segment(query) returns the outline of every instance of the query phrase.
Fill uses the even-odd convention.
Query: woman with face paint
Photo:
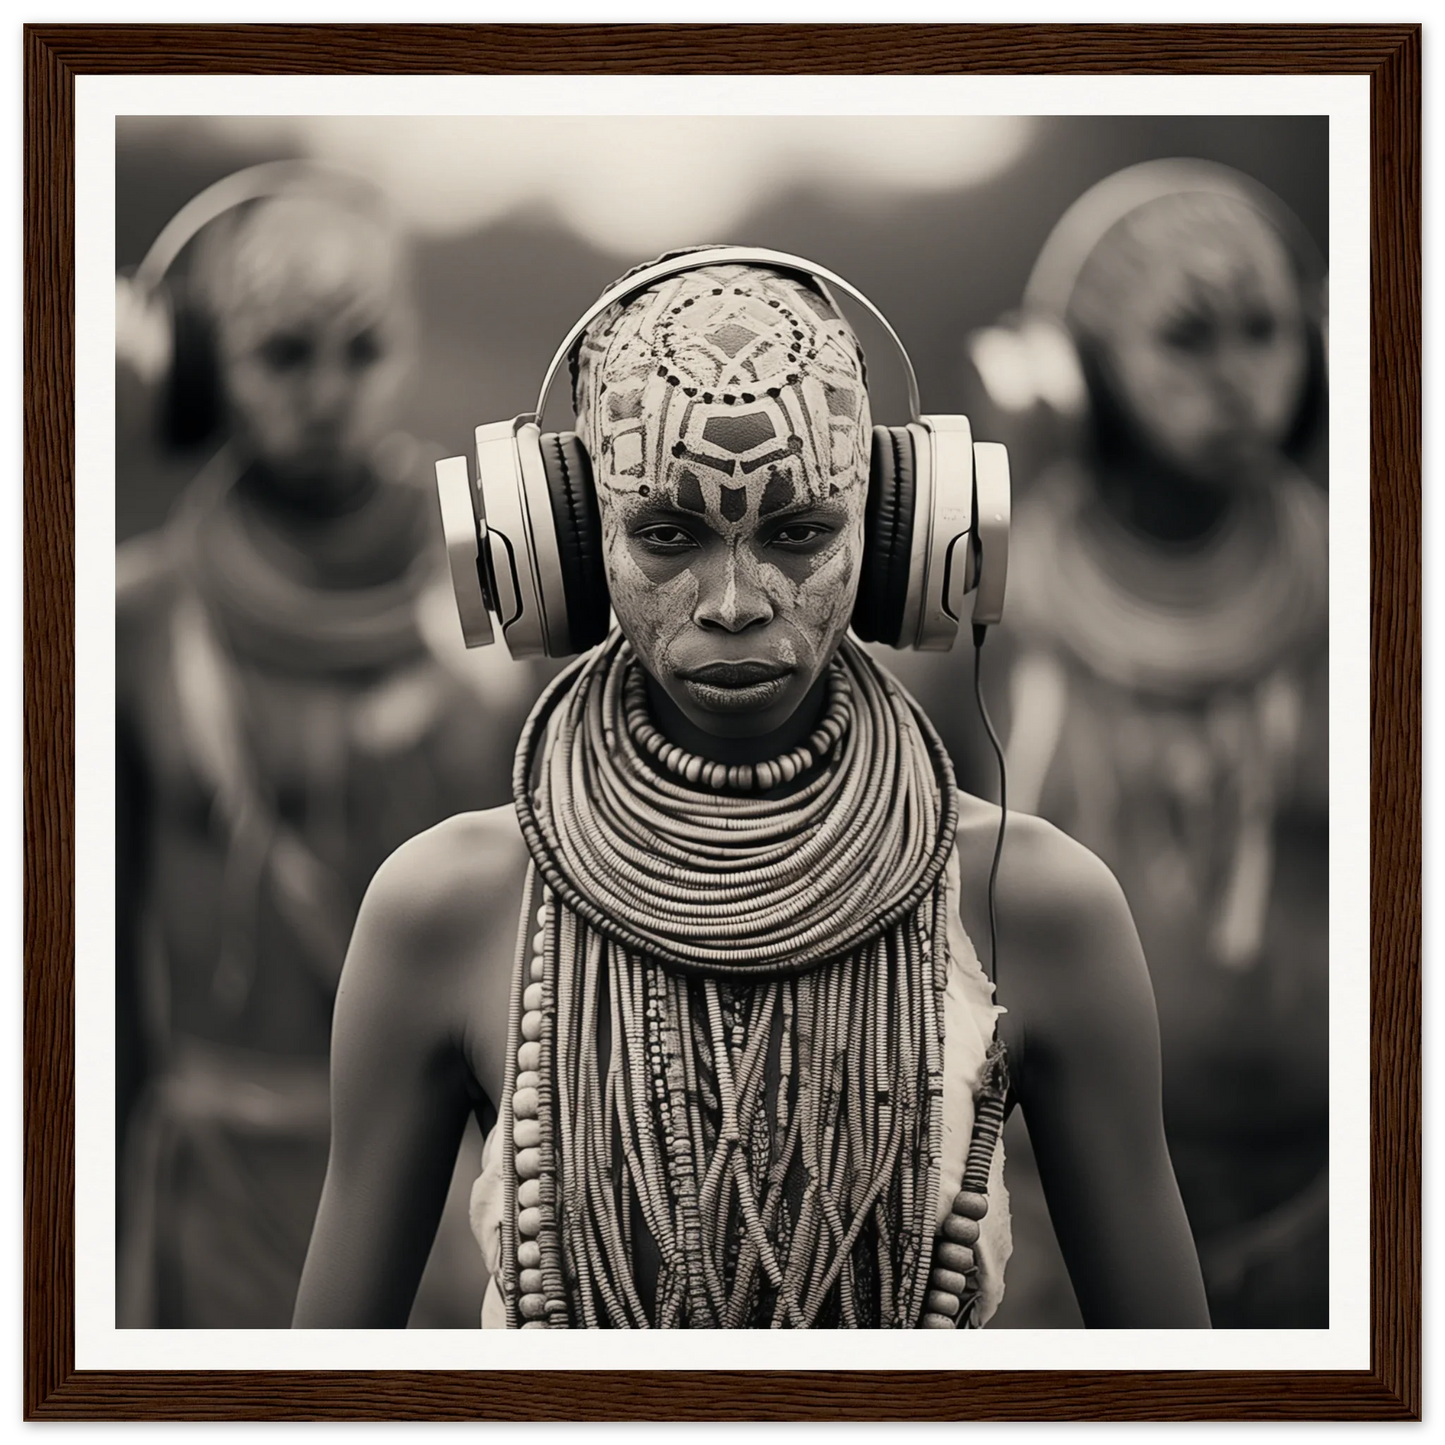
[[[365,885],[391,850],[459,805],[484,806],[506,798],[514,739],[541,679],[518,667],[512,685],[488,691],[455,631],[425,456],[394,424],[411,364],[414,324],[399,236],[375,207],[326,187],[295,186],[215,220],[198,238],[191,276],[224,401],[224,441],[161,530],[126,543],[117,557],[119,1121],[123,1179],[119,1316],[126,1326],[274,1327],[288,1324],[327,1160],[329,1023],[347,940]],[[417,1315],[433,1324],[455,1323],[455,1284],[474,1264],[460,1183],[451,1259],[424,1291]]]
[[[1327,1054],[1327,539],[1325,494],[1299,470],[1306,443],[1317,442],[1322,418],[1321,262],[1277,200],[1235,172],[1197,162],[1159,162],[1126,170],[1089,191],[1060,222],[1034,269],[1022,323],[974,350],[997,363],[998,396],[1020,392],[1004,350],[1060,325],[1081,362],[1093,438],[1081,456],[1045,471],[1016,507],[1007,648],[991,666],[1008,741],[1010,805],[1046,817],[1095,851],[1118,876],[1140,930],[1160,1011],[1169,1146],[1200,1252],[1216,1327],[1321,1327],[1328,1323]],[[1035,348],[1038,391],[1058,345]]]
[[[957,1327],[982,1325],[998,1305],[1010,1244],[997,1132],[1005,1108],[1027,1110],[1067,1232],[1069,1267],[1091,1326],[1207,1326],[1200,1276],[1163,1143],[1156,1024],[1145,965],[1126,905],[1107,869],[1047,824],[1026,818],[1009,835],[997,888],[998,933],[1008,940],[1002,1012],[971,942],[986,938],[998,810],[960,792],[929,720],[847,634],[863,565],[871,427],[861,354],[852,333],[821,293],[797,277],[753,266],[715,265],[670,277],[601,314],[576,351],[573,400],[600,501],[602,559],[619,630],[571,667],[535,708],[518,753],[512,808],[457,817],[406,844],[379,872],[363,904],[338,995],[333,1054],[334,1147],[294,1319],[298,1327],[395,1325],[406,1317],[463,1123],[474,1114],[489,1133],[471,1215],[490,1273],[483,1327]]]

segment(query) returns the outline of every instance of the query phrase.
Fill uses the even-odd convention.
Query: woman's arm
[[[335,1010],[331,1053],[332,1135],[328,1170],[295,1307],[294,1327],[404,1327],[434,1238],[468,1112],[480,1098],[464,1047],[468,974],[479,970],[486,899],[494,879],[465,867],[468,851],[452,825],[444,825],[404,844],[379,870],[362,905],[341,977]]]
[[[1197,1255],[1166,1147],[1162,1115],[1159,1031],[1153,991],[1129,909],[1114,877],[1095,856],[1043,822],[1011,819],[1000,899],[1007,893],[1011,906],[1000,915],[1001,1001],[1012,1009],[1023,1040],[1014,1087],[1028,1124],[1050,1213],[1087,1327],[1208,1327],[1210,1324]]]

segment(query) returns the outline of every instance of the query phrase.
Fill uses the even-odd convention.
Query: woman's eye
[[[794,523],[780,529],[772,538],[773,545],[782,546],[786,548],[804,548],[814,545],[822,538],[830,534],[831,529],[816,523]]]
[[[271,336],[260,346],[260,356],[267,366],[273,370],[281,372],[294,370],[310,362],[313,349],[309,339],[295,334],[280,333]]]
[[[1199,354],[1208,349],[1212,342],[1214,329],[1208,319],[1196,318],[1183,318],[1164,327],[1161,333],[1161,339],[1171,349],[1188,354]]]
[[[1243,329],[1247,339],[1256,344],[1266,344],[1273,340],[1276,328],[1275,321],[1271,315],[1262,312],[1252,314],[1246,318]]]
[[[657,549],[673,551],[683,550],[696,546],[694,539],[682,528],[668,524],[655,524],[639,529],[636,535],[642,540]]]
[[[373,331],[365,331],[353,337],[347,345],[347,359],[352,366],[360,368],[373,364],[381,357],[382,351],[381,341]]]

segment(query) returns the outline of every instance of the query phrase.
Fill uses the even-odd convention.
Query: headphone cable
[[[987,630],[985,625],[975,623],[973,627],[974,657],[974,693],[979,714],[983,722],[997,761],[1000,793],[1000,815],[988,886],[988,904],[990,939],[990,971],[997,998],[998,970],[996,895],[996,886],[1005,834],[1007,811],[1007,790],[1005,756],[984,699],[981,687],[981,653]]]

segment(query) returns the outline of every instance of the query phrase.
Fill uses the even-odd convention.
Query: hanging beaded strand
[[[988,1050],[975,1102],[975,1118],[960,1188],[939,1230],[933,1253],[933,1265],[922,1327],[944,1329],[975,1326],[979,1295],[976,1250],[982,1222],[988,1211],[988,1184],[1003,1125],[1009,1083],[1006,1052],[1001,1040],[995,1039]]]
[[[527,982],[522,994],[516,1074],[511,1099],[511,1139],[514,1177],[517,1181],[515,1198],[518,1278],[518,1312],[524,1329],[566,1324],[567,1303],[556,1214],[556,1169],[553,1137],[553,1040],[552,975],[556,949],[557,907],[545,892],[538,908]]]
[[[521,1323],[519,1312],[519,1247],[516,1229],[518,1181],[515,1168],[515,1123],[514,1110],[519,1072],[520,1032],[523,994],[527,980],[527,966],[532,914],[540,889],[535,867],[529,864],[524,884],[509,1002],[508,1029],[508,1051],[504,1071],[503,1092],[498,1122],[504,1152],[502,1164],[503,1206],[500,1227],[500,1261],[499,1282],[508,1328],[517,1328]]]
[[[670,1215],[680,1247],[665,1253],[656,1322],[663,1324],[733,1323],[744,1311],[758,1267],[740,1269],[725,1289],[720,1262],[727,1249],[726,1219],[738,1220],[742,1248],[780,1280],[786,1267],[796,1284],[784,1294],[796,1304],[778,1314],[775,1322],[804,1328],[816,1322],[824,1298],[838,1285],[841,1323],[857,1326],[869,1314],[850,1285],[849,1258],[875,1201],[888,1201],[891,1172],[882,1160],[855,1159],[846,1099],[859,1085],[839,1067],[852,1056],[849,1037],[840,1027],[821,1051],[835,1060],[827,1088],[805,1091],[799,1112],[810,1132],[809,1156],[838,1159],[840,1178],[860,1163],[875,1181],[856,1210],[838,1210],[829,1224],[828,1180],[810,1173],[812,1211],[793,1238],[825,1243],[776,1264],[769,1228],[778,1218],[786,1167],[787,1144],[778,1151],[785,1167],[765,1176],[770,1184],[761,1200],[752,1196],[734,1117],[761,1093],[764,1044],[778,994],[772,985],[752,1027],[737,1039],[742,1052],[732,1060],[713,986],[703,986],[721,1105],[702,1190],[679,1188],[674,1165],[686,1169],[697,1143],[664,1122],[680,1118],[676,1085],[679,1075],[669,1038],[668,1018],[678,1018],[678,1003],[666,995],[686,985],[640,962],[627,992],[650,1013],[655,1034],[647,1046],[651,1087],[664,1137],[657,1139],[652,1110],[632,1116],[652,1143],[632,1155],[656,1161],[633,1172],[651,1216]],[[563,1324],[561,1312],[547,1310],[549,1296],[540,1265],[553,1233],[543,1211],[551,1196],[540,1127],[533,1132],[532,1079],[522,1070],[515,1140],[522,1179],[518,1233],[524,1322],[535,1326]],[[595,1237],[607,1243],[592,1253],[569,1250],[590,1263],[569,1273],[574,1294],[590,1281],[599,1285],[586,1300],[577,1298],[578,1312],[603,1324],[636,1325],[640,1311],[622,1305],[630,1286],[631,1259],[605,1221]],[[550,905],[539,913],[541,948],[532,954],[543,989],[525,995],[526,1033],[518,1049],[518,1063],[542,1062],[527,1047],[546,1038]],[[580,1124],[601,1102],[583,1043],[581,1069],[557,1069],[557,1101],[571,1100]],[[843,1020],[849,1012],[848,992],[861,997],[868,992],[861,976],[839,997],[830,986],[809,990],[811,1015],[826,1037],[829,1017]],[[592,946],[580,935],[574,947],[583,990],[597,982],[585,959]],[[557,1212],[565,1227],[576,1228],[571,1207]],[[562,1138],[577,1138],[581,1130],[562,1123]],[[877,960],[862,960],[860,975],[872,973]],[[558,998],[557,1017],[567,1017],[570,1004]],[[530,1147],[539,1150],[537,1159],[523,1157]],[[568,975],[559,958],[558,979]]]

